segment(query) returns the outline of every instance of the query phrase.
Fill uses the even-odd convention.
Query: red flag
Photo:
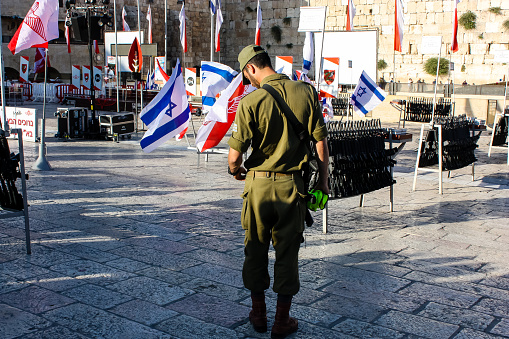
[[[216,39],[215,43],[216,45],[215,51],[218,52],[220,51],[220,28],[223,22],[223,18],[221,8],[221,0],[219,0],[217,4],[216,15],[216,25],[215,29]]]
[[[356,11],[355,7],[353,3],[353,0],[349,0],[348,2],[347,9],[348,14],[347,15],[347,22],[346,29],[347,31],[351,31],[353,28],[353,19],[356,13]]]
[[[258,0],[257,13],[256,31],[255,38],[255,44],[259,46],[260,46],[261,42],[260,37],[260,33],[262,22],[262,11],[261,9],[259,0]]]
[[[179,15],[180,25],[180,37],[183,53],[186,53],[188,49],[187,46],[186,27],[185,8],[183,2],[182,6],[181,11]]]
[[[234,120],[240,100],[251,91],[254,90],[254,87],[242,84],[242,74],[236,75],[236,77],[224,91],[205,118],[205,119],[197,134],[195,142],[196,146],[200,152],[202,152],[218,145],[228,131]]]
[[[404,21],[403,12],[403,1],[401,0],[395,0],[395,23],[394,46],[394,50],[397,51],[401,52],[402,50],[403,32]]]
[[[48,46],[47,42],[59,37],[58,24],[58,16],[59,4],[58,0],[36,0],[28,12],[22,23],[9,43],[8,47],[14,55],[15,54],[25,49],[32,47],[47,47]]]
[[[93,40],[93,44],[95,53],[98,54],[100,53],[100,51],[99,47],[98,42],[97,40]]]
[[[129,69],[133,72],[140,72],[141,70],[142,65],[143,61],[141,47],[138,41],[137,37],[136,36],[131,46],[129,51],[128,58]]]
[[[460,1],[461,0],[455,0],[454,18],[453,37],[452,35],[451,51],[453,52],[457,52],[459,49],[457,38],[458,26],[458,21],[457,6]]]
[[[146,18],[147,18],[148,22],[148,43],[151,44],[152,44],[152,20],[151,9],[150,5],[149,5]]]
[[[36,51],[34,65],[34,73],[43,73],[45,70],[45,68],[46,48],[36,48]],[[47,65],[47,67],[51,67],[50,63],[48,58]]]
[[[70,26],[65,25],[65,35],[67,47],[68,53],[71,53],[70,40]]]
[[[165,81],[168,81],[169,77],[170,78],[162,68],[160,65],[159,60],[158,61],[156,57],[156,61],[159,72],[161,73]]]

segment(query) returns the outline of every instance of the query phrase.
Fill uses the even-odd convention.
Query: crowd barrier
[[[23,83],[23,87],[22,96],[28,101],[32,101],[33,99],[33,85],[30,83]]]

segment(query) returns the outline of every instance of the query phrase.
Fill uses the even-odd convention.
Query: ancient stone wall
[[[458,31],[459,52],[449,54],[452,36],[454,3],[452,0],[408,0],[406,5],[403,47],[402,52],[395,52],[395,66],[396,79],[406,83],[410,77],[415,81],[420,77],[429,83],[435,78],[424,73],[423,66],[424,62],[434,55],[422,55],[420,51],[422,36],[443,36],[442,57],[450,59],[455,65],[455,70],[453,74],[457,82],[465,81],[478,84],[496,82],[504,78],[507,73],[507,66],[493,62],[495,50],[508,49],[509,31],[504,31],[503,22],[509,18],[509,1],[499,0],[462,0],[458,5],[458,17],[471,10],[477,17],[475,30],[466,30],[460,25]],[[394,0],[354,0],[357,12],[353,22],[355,29],[367,29],[377,28],[379,32],[379,46],[378,51],[379,59],[387,61],[388,67],[379,74],[388,79],[392,76],[394,65],[393,61],[394,31]],[[330,0],[310,0],[310,6],[328,6],[326,29],[333,31],[344,30],[346,25],[347,0],[336,1]],[[493,13],[490,8],[500,8],[500,14]],[[354,46],[344,46],[349,49]],[[447,82],[447,76],[442,80]]]
[[[423,71],[423,63],[433,55],[421,55],[422,35],[439,35],[443,37],[442,57],[450,58],[455,64],[454,78],[456,83],[465,81],[478,84],[497,82],[507,75],[507,65],[493,63],[495,50],[508,49],[509,31],[505,31],[502,25],[509,16],[509,0],[462,0],[458,6],[458,15],[471,11],[477,15],[477,27],[470,31],[460,26],[458,35],[459,51],[450,55],[453,13],[453,0],[408,0],[405,12],[404,36],[402,53],[396,52],[393,64],[394,18],[394,0],[354,0],[357,11],[353,24],[355,29],[378,29],[379,35],[378,58],[386,61],[388,67],[378,73],[388,80],[392,75],[395,64],[396,79],[406,83],[410,77],[415,81],[421,77],[429,84],[434,78]],[[263,16],[261,43],[273,58],[277,55],[289,55],[294,57],[294,68],[299,69],[302,63],[302,49],[305,34],[297,32],[300,6],[328,6],[326,28],[329,32],[345,30],[347,0],[260,0]],[[234,68],[238,68],[237,55],[244,46],[254,43],[257,0],[222,0],[224,20],[221,31],[221,52],[214,54],[214,60],[223,62]],[[183,59],[185,66],[198,66],[202,60],[210,60],[210,14],[207,0],[193,0],[186,3],[188,50]],[[179,13],[182,5],[173,0],[168,0],[168,63],[173,66],[177,58],[182,58],[179,35]],[[1,1],[3,36],[12,36],[17,28],[5,17],[17,15],[23,19],[34,0]],[[158,55],[164,55],[164,0],[154,0],[151,4],[153,21],[153,41],[158,44]],[[137,29],[137,0],[117,0],[117,29],[122,29],[121,10],[124,5],[127,12],[127,21],[133,31]],[[58,53],[50,53],[52,63],[61,67],[60,72],[65,73],[70,72],[70,63],[58,47]],[[72,63],[88,64],[86,49],[82,46],[73,46]],[[145,17],[149,1],[140,1],[141,28],[146,31],[148,23]],[[19,56],[12,56],[8,52],[4,57],[7,67],[19,68]],[[65,20],[65,10],[61,8],[59,20]],[[499,15],[489,10],[500,7]],[[279,41],[277,35],[279,29],[281,37]],[[448,81],[446,76],[441,81]]]

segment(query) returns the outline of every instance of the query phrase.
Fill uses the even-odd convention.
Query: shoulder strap
[[[292,110],[281,96],[278,91],[268,84],[265,84],[261,87],[264,89],[275,99],[283,113],[284,113],[288,121],[292,126],[297,135],[301,141],[309,141],[309,134],[300,121],[296,117]]]

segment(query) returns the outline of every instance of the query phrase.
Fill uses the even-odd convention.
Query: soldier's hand
[[[238,171],[235,175],[234,177],[236,180],[243,181],[245,180],[247,171],[244,167],[240,167]]]

